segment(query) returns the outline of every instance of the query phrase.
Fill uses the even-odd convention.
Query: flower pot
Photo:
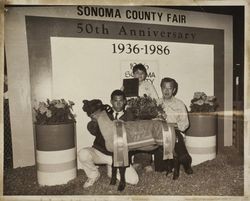
[[[216,156],[216,148],[217,126],[217,114],[215,113],[189,113],[189,116],[190,126],[186,133],[186,146],[188,151],[192,158],[192,166],[197,165],[208,160],[213,160]]]
[[[55,185],[64,184],[76,177],[77,173],[76,149],[75,142],[75,126],[74,122],[69,124],[49,125],[35,125],[36,137],[36,162],[38,183],[43,186],[46,185],[50,186]]]

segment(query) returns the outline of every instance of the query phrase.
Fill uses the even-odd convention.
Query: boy
[[[150,82],[146,80],[147,75],[147,71],[145,66],[143,64],[139,63],[134,66],[132,72],[133,70],[133,74],[134,78],[138,78],[139,82],[139,96],[142,97],[145,95],[146,95],[154,99],[158,100],[158,95],[153,84]],[[143,152],[135,152],[134,158],[133,163],[134,161],[134,167],[138,167],[138,166],[142,165],[146,172],[150,172],[154,170],[153,169],[151,165],[152,161],[152,155],[151,153],[142,151]]]
[[[107,150],[105,146],[105,142],[102,136],[97,123],[93,118],[88,124],[87,128],[91,134],[95,136],[95,139],[92,147],[82,148],[78,153],[80,163],[80,167],[84,170],[88,178],[83,187],[86,188],[91,186],[99,179],[100,175],[98,168],[95,164],[106,164],[108,168],[108,176],[111,177],[112,153]],[[112,120],[116,119],[120,119],[124,121],[128,121],[133,120],[133,115],[124,110],[126,103],[126,98],[124,92],[120,90],[114,90],[111,95],[111,99],[112,111],[108,113],[110,119]],[[126,169],[125,176],[127,183],[133,184],[137,184],[139,180],[138,176],[136,172],[132,166],[131,166]],[[117,179],[121,176],[118,174]]]

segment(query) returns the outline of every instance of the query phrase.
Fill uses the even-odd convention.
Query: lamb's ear
[[[83,107],[82,108],[84,112],[87,106],[89,101],[88,100],[84,100],[82,101],[83,103]]]
[[[82,101],[84,105],[88,103],[90,101],[86,100],[84,100]]]

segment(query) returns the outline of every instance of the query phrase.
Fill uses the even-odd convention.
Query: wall
[[[160,82],[162,78],[167,76],[175,78],[180,86],[176,97],[181,98],[189,109],[190,101],[193,96],[194,92],[202,90],[208,94],[214,94],[213,45],[194,45],[179,43],[167,43],[173,53],[168,56],[156,55],[127,55],[117,55],[109,51],[111,44],[116,40],[63,38],[51,37],[52,57],[52,63],[53,97],[71,99],[75,101],[76,105],[74,109],[78,120],[77,128],[78,138],[78,149],[91,144],[91,139],[86,128],[89,120],[86,114],[82,112],[82,99],[90,99],[99,98],[105,103],[110,103],[110,94],[115,89],[119,89],[122,84],[122,80],[125,76],[121,69],[123,67],[125,72],[130,70],[130,63],[137,63],[141,62],[149,65],[148,72],[152,74],[151,78],[157,91],[161,98]],[[146,44],[151,44],[150,42],[140,41],[134,41],[131,43],[141,44],[142,48]],[[72,54],[69,58],[68,54],[69,49]],[[198,57],[195,61],[189,58]],[[127,42],[119,39],[120,44],[122,42]],[[163,43],[153,43],[158,45]]]

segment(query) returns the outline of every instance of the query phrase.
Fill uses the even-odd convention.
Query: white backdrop
[[[126,72],[131,71],[130,64],[141,62],[149,66],[148,71],[159,95],[161,98],[161,93],[159,84],[162,77],[173,77],[179,84],[179,89],[176,96],[184,101],[188,109],[192,98],[195,91],[203,91],[209,95],[213,95],[214,84],[213,55],[213,45],[206,45],[168,42],[144,41],[132,41],[108,39],[72,38],[67,38],[51,37],[52,59],[53,89],[52,93],[54,98],[64,98],[75,102],[74,110],[77,116],[77,144],[78,150],[83,147],[92,146],[93,137],[87,132],[86,125],[90,119],[82,110],[82,100],[96,98],[100,99],[105,103],[110,103],[110,95],[113,90],[121,87],[122,83],[122,79],[126,77]],[[160,44],[163,46],[168,45],[171,52],[169,55],[159,55],[155,54],[151,55],[142,53],[138,54],[116,54],[112,53],[112,44],[116,42],[119,43],[125,43],[138,44],[142,46],[146,44]]]

